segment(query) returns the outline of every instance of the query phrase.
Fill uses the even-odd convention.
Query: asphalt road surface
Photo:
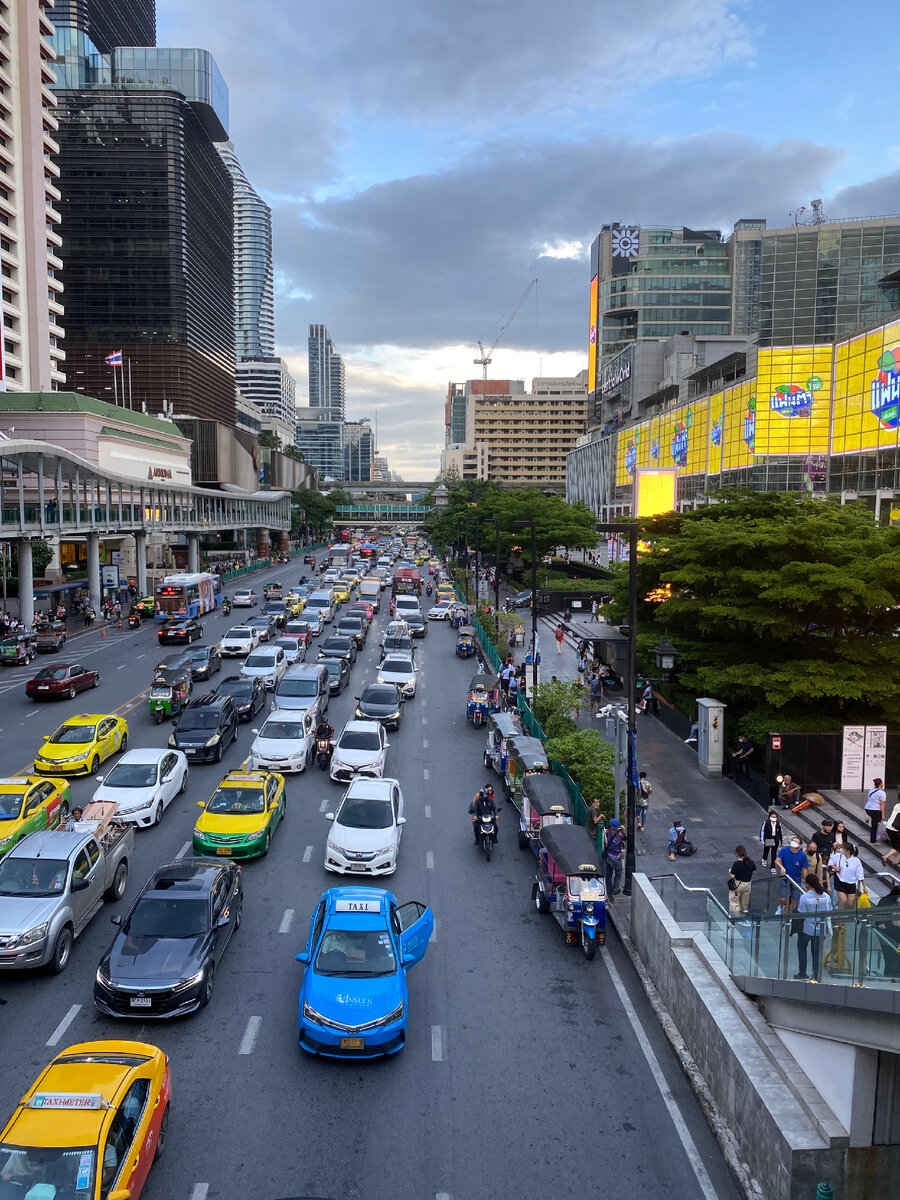
[[[485,734],[466,722],[465,696],[474,665],[455,658],[453,633],[434,622],[419,649],[419,694],[405,706],[401,730],[390,734],[386,773],[401,780],[407,815],[397,873],[383,882],[400,900],[426,901],[436,916],[435,937],[422,963],[409,972],[410,1022],[405,1050],[383,1061],[345,1063],[308,1057],[297,1046],[297,995],[302,969],[293,956],[305,943],[310,915],[322,890],[345,882],[322,868],[329,812],[342,791],[318,769],[287,779],[288,812],[267,858],[244,864],[244,920],[217,971],[214,997],[206,1009],[176,1022],[115,1022],[92,1007],[93,973],[114,932],[106,918],[125,910],[154,868],[188,851],[199,800],[208,798],[222,773],[245,758],[253,734],[245,724],[221,767],[193,764],[187,793],[173,802],[156,829],[138,830],[126,897],[99,914],[77,942],[64,974],[5,975],[0,982],[2,1045],[0,1112],[3,1121],[46,1062],[69,1043],[96,1038],[133,1038],[157,1044],[170,1056],[173,1075],[172,1111],[165,1155],[151,1170],[143,1200],[357,1200],[476,1200],[557,1196],[641,1195],[641,1200],[733,1200],[738,1194],[699,1107],[659,1028],[614,933],[591,964],[531,902],[534,856],[517,848],[511,806],[502,814],[500,847],[489,865],[473,845],[466,805],[489,775],[481,766]],[[60,657],[100,668],[101,686],[70,701],[31,704],[23,690],[34,668],[5,668],[0,675],[0,776],[29,769],[42,737],[73,712],[116,712],[128,718],[130,748],[164,746],[170,726],[155,727],[148,714],[146,692],[158,649],[155,622],[140,629],[78,639]],[[352,714],[353,698],[375,674],[378,630],[389,619],[385,600],[344,694],[331,702],[330,717],[337,730]],[[239,622],[244,610],[203,617],[207,642]],[[269,576],[295,582],[304,570],[296,561]],[[97,784],[74,780],[73,799],[85,803]],[[235,660],[196,695],[240,667]]]

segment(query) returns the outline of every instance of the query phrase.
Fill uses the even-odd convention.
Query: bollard
[[[122,631],[123,627],[123,624],[121,619],[119,619],[118,622],[118,630]]]
[[[815,1200],[833,1200],[834,1195],[832,1187],[828,1183],[820,1182],[817,1186],[817,1188]]]

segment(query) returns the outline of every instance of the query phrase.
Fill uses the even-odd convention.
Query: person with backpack
[[[621,893],[621,882],[624,860],[625,837],[619,818],[613,817],[605,833],[602,854],[605,864],[607,896],[610,898]]]
[[[636,797],[636,809],[637,827],[638,831],[643,832],[645,827],[646,818],[650,795],[652,794],[652,785],[647,777],[646,770],[639,772],[639,788]]]

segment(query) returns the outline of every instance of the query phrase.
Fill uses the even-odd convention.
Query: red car
[[[59,663],[44,668],[26,683],[26,695],[34,700],[64,697],[74,698],[77,693],[91,687],[97,687],[100,681],[100,675],[98,671],[77,664]]]
[[[366,601],[357,601],[348,609],[346,615],[352,615],[358,613],[364,613],[368,622],[371,623],[374,617],[374,607]]]

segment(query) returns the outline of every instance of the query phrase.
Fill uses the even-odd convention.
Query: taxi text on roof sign
[[[381,900],[355,900],[345,899],[336,901],[335,908],[335,912],[347,912],[380,913],[381,909]]]
[[[29,1105],[33,1109],[74,1110],[95,1110],[107,1105],[100,1093],[88,1093],[84,1094],[70,1093],[36,1093],[30,1098]]]

